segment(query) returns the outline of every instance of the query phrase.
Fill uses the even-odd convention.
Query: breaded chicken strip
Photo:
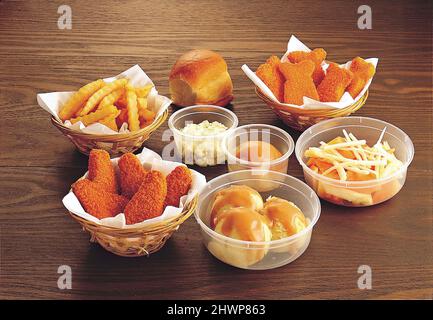
[[[121,194],[127,198],[131,199],[136,192],[137,192],[141,185],[145,176],[148,172],[143,166],[139,160],[134,154],[130,153],[126,153],[119,158],[118,164],[120,171],[120,184]]]
[[[325,75],[321,65],[324,60],[325,60],[327,52],[322,48],[317,48],[310,52],[298,51],[291,52],[287,57],[291,63],[298,63],[305,60],[310,60],[314,62],[315,66],[314,73],[313,71],[312,77],[315,85],[318,86],[323,79]]]
[[[167,193],[167,186],[165,178],[161,172],[151,170],[145,177],[139,189],[126,206],[124,211],[127,224],[133,224],[141,222],[145,220],[159,216],[163,213],[165,200]]]
[[[173,171],[168,174],[166,178],[167,184],[167,195],[165,201],[165,206],[170,206],[179,207],[180,199],[183,196],[187,194],[191,186],[192,182],[192,178],[190,170],[184,166],[177,166]]]
[[[315,66],[313,62],[309,60],[305,60],[301,62],[296,64],[288,62],[280,64],[280,70],[286,80],[284,84],[284,102],[297,105],[302,105],[304,96],[317,100],[319,99],[317,91],[313,81],[312,76]]]
[[[336,102],[340,101],[340,100],[351,81],[353,76],[351,72],[347,69],[341,68],[335,63],[331,63],[326,71],[326,76],[320,84],[317,89],[321,102]]]
[[[100,186],[104,190],[108,192],[114,193],[118,192],[117,178],[116,177],[115,170],[111,163],[109,154],[106,150],[93,149],[90,153],[89,157],[88,166],[88,179],[94,182]]]
[[[368,81],[372,78],[375,72],[374,65],[370,63],[359,57],[355,57],[352,61],[351,65],[349,69],[353,74],[353,78],[350,84],[347,89],[353,98],[356,98],[363,89]]]
[[[129,200],[127,198],[120,195],[108,192],[101,188],[99,184],[93,182],[87,179],[81,179],[72,185],[72,190],[79,200],[85,211],[99,219],[115,216],[123,211]]]
[[[283,75],[279,72],[280,59],[275,56],[271,56],[266,62],[266,63],[259,66],[256,72],[256,74],[266,85],[274,94],[278,101],[282,102],[284,94],[284,79]]]

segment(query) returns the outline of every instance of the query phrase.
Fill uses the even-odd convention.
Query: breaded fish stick
[[[275,56],[271,56],[266,62],[266,63],[259,66],[256,72],[256,74],[266,85],[274,94],[278,101],[282,102],[284,97],[284,78],[279,70],[279,66],[281,63],[279,58]]]
[[[167,183],[167,195],[165,201],[165,206],[170,206],[179,207],[180,199],[183,196],[187,194],[191,186],[192,182],[192,178],[190,170],[184,166],[177,166],[171,173],[167,175],[166,179]]]
[[[317,100],[319,99],[317,91],[313,81],[312,76],[315,66],[313,62],[309,60],[305,60],[301,62],[296,64],[288,62],[280,64],[280,70],[286,80],[284,84],[284,102],[297,105],[302,105],[304,96]]]
[[[310,60],[314,62],[315,66],[314,73],[313,71],[312,77],[315,85],[318,86],[323,79],[325,75],[321,65],[325,59],[327,54],[323,48],[317,48],[310,52],[298,51],[294,51],[290,53],[287,57],[290,62],[294,63],[298,63],[305,60]]]
[[[134,154],[130,153],[126,153],[119,158],[118,164],[120,171],[120,182],[121,194],[127,198],[131,199],[140,187],[142,183],[144,178],[148,172],[143,166],[139,160]]]
[[[133,224],[141,222],[145,220],[159,216],[163,213],[165,198],[167,194],[167,186],[165,177],[158,171],[150,171],[145,177],[141,186],[126,206],[124,211],[127,224]]]
[[[117,181],[114,167],[112,165],[108,152],[104,150],[94,149],[89,153],[88,172],[88,179],[94,182],[100,186],[104,190],[111,193],[117,193],[118,189]]]
[[[356,98],[363,89],[368,81],[372,78],[375,72],[374,65],[370,63],[359,57],[355,57],[352,61],[351,65],[349,69],[353,74],[353,78],[350,84],[347,89],[353,98]]]
[[[125,197],[101,189],[99,185],[87,179],[81,179],[72,185],[72,190],[79,200],[85,211],[99,219],[115,216],[123,211],[129,200]]]
[[[326,71],[326,76],[320,84],[317,89],[321,102],[338,102],[341,98],[352,79],[352,73],[348,70],[341,68],[335,63],[331,63]]]

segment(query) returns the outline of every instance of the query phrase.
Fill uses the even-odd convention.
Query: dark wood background
[[[190,299],[244,298],[263,299],[314,298],[412,298],[431,299],[433,283],[432,228],[432,61],[431,5],[428,1],[369,1],[373,14],[373,30],[357,30],[357,8],[363,1],[228,1],[67,1],[73,12],[73,30],[57,29],[57,8],[63,1],[0,1],[0,144],[1,298],[75,298]],[[168,76],[170,68],[180,54],[193,48],[210,48],[226,57],[234,84],[233,109],[242,124],[260,122],[285,127],[254,94],[253,86],[239,68],[244,62],[254,68],[272,54],[282,55],[292,33],[311,47],[325,47],[330,60],[342,62],[356,56],[381,58],[367,103],[357,114],[381,119],[393,123],[409,134],[415,143],[416,154],[403,189],[395,198],[371,208],[349,209],[322,202],[323,209],[309,248],[301,258],[289,265],[270,271],[248,271],[232,268],[214,259],[202,245],[198,226],[192,217],[186,222],[161,251],[148,258],[129,259],[118,257],[89,242],[89,237],[66,213],[61,201],[73,182],[86,171],[87,158],[76,151],[71,143],[51,125],[48,114],[36,105],[36,93],[72,90],[91,80],[116,74],[135,64],[140,64],[153,80],[162,94],[168,94]],[[371,266],[373,273],[373,290],[357,289],[357,267],[364,264]],[[70,265],[73,273],[73,289],[62,291],[57,288],[57,268],[61,265]],[[161,133],[168,128],[165,123],[144,145],[160,153],[162,148]],[[199,169],[210,179],[227,171],[225,166]],[[301,168],[293,155],[290,160],[289,174],[302,179]],[[295,139],[300,134],[288,129]]]

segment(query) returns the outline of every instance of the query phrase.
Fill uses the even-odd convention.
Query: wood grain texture
[[[122,6],[114,1],[67,1],[73,11],[73,30],[57,29],[57,1],[0,1],[0,186],[0,298],[30,298],[167,299],[217,299],[230,298],[275,299],[332,298],[367,299],[410,298],[431,299],[433,285],[432,220],[432,28],[431,5],[429,1],[369,1],[373,11],[373,30],[358,30],[356,26],[358,4],[345,1],[209,1],[122,1]],[[214,259],[202,245],[198,226],[193,217],[184,223],[162,250],[149,258],[128,259],[117,257],[88,242],[88,237],[67,214],[61,202],[71,183],[86,171],[87,160],[50,123],[48,114],[36,105],[36,93],[74,89],[85,82],[115,74],[138,62],[155,82],[160,93],[168,95],[168,75],[172,65],[180,54],[193,48],[209,48],[220,52],[227,60],[234,85],[233,111],[238,115],[240,124],[265,123],[285,127],[256,96],[252,85],[239,68],[244,62],[254,69],[271,54],[283,54],[290,34],[294,34],[311,47],[325,47],[329,59],[342,62],[356,56],[381,58],[367,104],[356,114],[382,119],[398,126],[410,135],[415,145],[416,154],[403,189],[395,198],[371,208],[349,209],[322,202],[322,215],[314,231],[311,245],[303,256],[291,264],[274,270],[253,272],[232,268]],[[64,264],[71,266],[73,273],[73,290],[63,292],[57,288],[57,267]],[[359,290],[357,268],[363,264],[370,265],[373,271],[373,290]],[[161,143],[162,132],[168,128],[165,123],[145,145],[159,153],[167,142]],[[226,172],[226,166],[198,169],[209,179]],[[289,174],[302,179],[301,168],[293,155],[290,160]],[[300,135],[286,128],[295,139]]]

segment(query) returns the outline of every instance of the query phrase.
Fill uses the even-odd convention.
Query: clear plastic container
[[[228,173],[209,181],[200,195],[195,217],[201,228],[203,243],[212,255],[223,262],[239,268],[255,270],[263,270],[275,268],[288,264],[302,255],[309,245],[313,228],[319,219],[321,208],[319,199],[313,190],[303,182],[286,174],[264,170],[243,170]],[[300,232],[289,237],[278,240],[263,242],[255,242],[233,239],[213,231],[210,227],[210,214],[215,195],[219,190],[234,185],[246,185],[258,190],[261,184],[272,185],[273,189],[260,193],[264,201],[270,196],[275,196],[292,202],[300,208],[309,222],[308,226]]]
[[[336,118],[321,122],[307,129],[298,139],[295,150],[296,156],[303,169],[305,180],[317,193],[321,198],[328,201],[339,205],[355,207],[360,207],[374,205],[385,201],[391,198],[398,193],[404,184],[406,179],[407,169],[411,162],[414,156],[414,147],[412,142],[408,135],[395,126],[380,120],[364,117],[346,117],[342,118]],[[327,142],[343,134],[342,131],[344,128],[348,132],[352,132],[357,138],[366,140],[368,145],[373,146],[378,140],[385,126],[386,128],[382,141],[387,141],[391,148],[395,148],[395,155],[403,164],[402,168],[391,176],[381,179],[362,181],[342,181],[323,176],[309,168],[306,164],[307,159],[304,155],[305,151],[310,147],[319,147],[321,141]]]
[[[182,159],[185,164],[194,164],[205,167],[225,163],[226,158],[221,146],[223,138],[238,126],[238,118],[233,112],[225,108],[211,105],[197,105],[180,109],[171,115],[168,122],[169,128],[172,130],[177,150]],[[180,130],[190,123],[199,124],[206,120],[212,122],[216,121],[225,125],[228,129],[225,131],[214,135],[196,136],[183,133]]]
[[[260,124],[251,124],[238,127],[225,137],[222,144],[224,152],[227,158],[228,168],[229,172],[249,169],[270,170],[283,173],[287,173],[289,158],[293,152],[295,144],[291,136],[285,131],[275,126]],[[280,152],[281,156],[271,161],[249,161],[247,149],[241,147],[258,141],[271,144],[271,148],[266,148],[266,144],[261,151],[255,144],[250,152],[257,154],[260,151],[271,153],[272,146]]]

